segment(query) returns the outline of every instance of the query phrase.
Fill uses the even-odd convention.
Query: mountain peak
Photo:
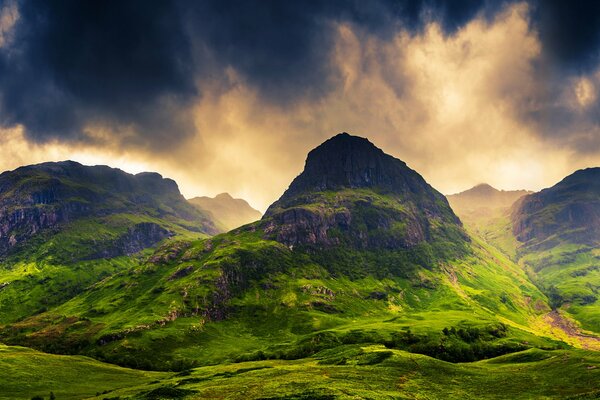
[[[364,138],[341,133],[324,142],[308,154],[303,172],[292,183],[278,201],[271,205],[263,217],[263,223],[269,236],[288,245],[315,245],[334,246],[343,243],[362,249],[385,248],[389,249],[410,248],[424,242],[433,243],[443,237],[453,235],[460,246],[465,238],[460,222],[450,208],[444,196],[433,188],[417,173],[400,160],[387,154]]]
[[[403,193],[408,192],[420,192],[431,189],[420,175],[411,169],[402,161],[385,153],[366,138],[351,135],[344,132],[329,139],[308,153],[303,172],[295,179],[280,200],[290,198],[302,193],[350,188],[372,188],[389,192]]]
[[[470,191],[483,192],[488,192],[490,193],[495,192],[499,192],[499,190],[486,183],[481,183],[476,185],[472,188],[468,190]]]
[[[233,200],[233,198],[229,193],[225,192],[218,194],[215,197],[215,199],[228,200]]]

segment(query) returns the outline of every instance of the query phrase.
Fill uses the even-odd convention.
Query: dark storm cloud
[[[589,69],[597,66],[600,54],[600,2],[596,0],[537,0],[533,5],[533,15],[534,23],[537,28],[546,58],[545,62],[560,68],[568,69],[574,72],[584,72]]]
[[[0,85],[2,106],[1,117],[4,125],[23,124],[30,138],[40,140],[57,137],[71,139],[86,139],[83,130],[89,123],[100,123],[110,129],[125,126],[161,137],[165,128],[177,128],[179,134],[191,133],[190,124],[178,115],[177,109],[186,105],[195,94],[194,75],[191,69],[188,39],[179,23],[178,10],[164,2],[156,2],[151,6],[145,1],[110,2],[80,1],[24,1],[18,3],[19,16],[11,43],[0,50],[1,70]]]
[[[77,141],[108,140],[85,131],[91,126],[110,133],[108,139],[118,144],[129,143],[163,149],[195,132],[190,107],[202,94],[204,82],[228,85],[224,70],[229,66],[266,101],[284,106],[298,100],[321,97],[334,88],[339,79],[330,65],[330,54],[333,44],[333,22],[347,22],[378,36],[390,35],[399,27],[417,31],[426,20],[437,19],[447,32],[453,32],[481,11],[488,12],[494,8],[487,2],[477,1],[257,1],[253,2],[240,0],[187,2],[153,1],[80,1],[76,0],[44,1],[17,1],[19,18],[13,30],[10,42],[0,48],[0,121],[3,126],[23,125],[28,138],[37,141],[54,139]],[[14,3],[5,1],[0,6]]]

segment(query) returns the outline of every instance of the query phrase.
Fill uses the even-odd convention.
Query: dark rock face
[[[323,143],[308,154],[304,170],[293,182],[278,202],[271,206],[265,215],[269,215],[273,208],[299,194],[314,191],[337,190],[344,188],[375,188],[389,192],[407,194],[415,196],[424,195],[429,202],[442,199],[442,203],[447,203],[443,197],[430,186],[425,181],[418,173],[411,169],[402,161],[384,153],[367,139],[350,135],[346,133],[341,133]]]
[[[111,243],[106,243],[100,244],[101,250],[88,257],[88,259],[107,258],[112,258],[124,255],[132,255],[139,252],[144,249],[152,246],[160,241],[172,236],[171,232],[157,224],[151,223],[139,223],[129,228],[127,233],[123,235]]]
[[[188,204],[180,193],[176,183],[155,173],[144,173],[133,175],[105,166],[86,166],[70,161],[65,162],[47,163],[23,167],[0,174],[0,255],[5,255],[18,244],[24,244],[33,236],[43,231],[59,229],[69,223],[84,217],[101,217],[121,213],[144,215],[172,220],[185,221],[186,228],[211,234],[216,233],[216,228],[207,216]],[[121,238],[112,250],[102,250],[109,254],[130,254],[143,248],[149,243],[155,243],[168,235],[161,229],[141,224],[131,228],[129,233]]]
[[[524,197],[513,206],[511,215],[513,226],[513,233],[519,241],[534,245],[552,237],[574,243],[595,245],[600,243],[600,168],[590,168],[583,170],[579,170],[552,187]],[[546,244],[551,246],[551,241]]]
[[[289,188],[276,203],[270,206],[262,220],[265,234],[289,246],[304,245],[316,245],[333,246],[344,243],[361,249],[376,248],[396,249],[413,247],[425,241],[431,241],[452,231],[455,240],[467,240],[459,220],[450,208],[445,197],[434,189],[418,174],[401,161],[384,153],[366,139],[343,133],[328,140],[309,153],[304,170],[291,184]]]

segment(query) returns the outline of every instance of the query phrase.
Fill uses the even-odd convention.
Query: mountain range
[[[540,193],[499,191],[486,184],[446,198],[401,160],[387,154],[366,139],[341,132],[309,152],[302,172],[262,216],[245,202],[226,195],[185,200],[174,182],[152,173],[132,175],[106,167],[87,167],[72,162],[39,164],[0,174],[0,338],[6,358],[0,364],[14,371],[15,379],[0,378],[8,398],[29,398],[51,391],[65,398],[259,398],[284,399],[393,398],[596,398],[600,367],[600,321],[596,303],[600,272],[597,268],[600,212],[598,168],[579,171]],[[33,364],[43,379],[27,387],[27,367]],[[50,378],[44,365],[58,365],[60,380]],[[94,376],[87,385],[81,374]]]
[[[223,231],[227,231],[255,221],[261,218],[262,214],[253,208],[243,199],[236,199],[227,193],[221,193],[213,198],[205,196],[192,198],[187,200],[201,212],[208,213],[217,226]]]

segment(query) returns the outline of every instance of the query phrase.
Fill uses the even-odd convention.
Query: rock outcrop
[[[342,133],[323,143],[308,154],[304,170],[292,183],[280,199],[270,206],[263,218],[264,229],[268,236],[289,246],[306,245],[319,245],[330,246],[345,244],[358,248],[369,249],[384,248],[388,249],[411,248],[423,242],[452,237],[452,240],[467,240],[459,220],[450,208],[445,197],[430,186],[422,177],[403,162],[385,153],[366,139]]]

